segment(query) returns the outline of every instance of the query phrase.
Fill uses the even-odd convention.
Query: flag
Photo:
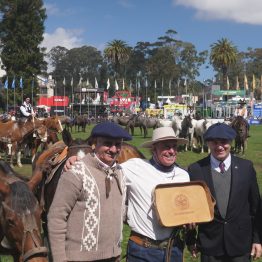
[[[248,91],[248,83],[247,78],[245,73],[244,78],[244,89]]]
[[[157,88],[157,83],[155,79],[154,86],[156,90]]]
[[[98,83],[96,77],[95,78],[95,89],[98,89]]]
[[[7,89],[8,89],[8,77],[7,77],[4,84],[4,88]]]
[[[228,91],[230,87],[229,79],[227,75],[227,82],[226,85]]]
[[[66,83],[65,76],[63,80],[63,85],[65,86]]]
[[[187,79],[185,77],[184,82],[184,86],[187,86]]]
[[[20,87],[22,90],[23,86],[23,80],[21,76],[20,78]]]
[[[123,84],[122,88],[124,91],[125,87],[125,80],[123,78]]]
[[[137,86],[139,90],[141,86],[140,85],[140,80],[138,78]]]
[[[252,82],[252,86],[253,90],[252,90],[253,92],[256,88],[256,81],[254,73],[253,75]]]
[[[14,76],[11,87],[14,89],[15,89],[15,78]]]
[[[72,88],[73,86],[73,76],[71,79],[71,84],[70,82]]]
[[[107,91],[110,87],[110,81],[108,77],[107,84]]]
[[[116,78],[115,80],[115,90],[118,90],[119,88]]]
[[[146,89],[148,86],[148,82],[146,77],[145,84]]]
[[[236,76],[236,90],[239,90],[239,83],[238,76]]]
[[[86,81],[86,86],[88,87],[90,85],[89,80],[88,78]]]
[[[169,89],[171,92],[171,80],[169,80]]]

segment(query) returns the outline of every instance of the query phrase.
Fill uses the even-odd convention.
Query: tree
[[[44,26],[44,22],[46,18],[46,11],[43,5],[43,0],[1,0],[0,5],[0,40],[1,57],[3,65],[2,69],[6,70],[9,79],[21,77],[23,77],[25,86],[30,86],[29,82],[31,82],[33,76],[39,74],[41,71],[46,69],[46,63],[44,60],[44,49],[39,47],[43,40]]]
[[[124,41],[120,40],[114,40],[108,43],[107,42],[107,46],[104,51],[104,55],[106,59],[110,62],[114,64],[114,69],[117,76],[120,76],[121,71],[121,65],[127,62],[129,58],[130,50],[130,49]]]
[[[237,59],[238,50],[237,49],[233,44],[232,42],[225,38],[222,38],[222,39],[211,45],[210,61],[214,68],[216,70],[222,73],[223,77],[223,88],[226,89],[227,81],[227,73],[230,66],[235,64]]]
[[[61,47],[57,46],[50,51],[48,55],[53,63],[54,67],[52,74],[58,85],[58,92],[60,95],[63,91],[62,82],[65,77],[66,83],[66,94],[70,94],[71,88],[69,89],[70,84],[72,77],[75,85],[79,82],[80,76],[85,81],[89,78],[90,82],[94,81],[95,77],[99,80],[100,72],[103,67],[103,58],[100,51],[93,47],[89,46],[84,46],[68,50]]]

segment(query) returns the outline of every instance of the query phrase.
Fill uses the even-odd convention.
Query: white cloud
[[[49,17],[49,15],[56,15],[60,13],[58,8],[55,4],[51,4],[47,3],[45,5],[46,11]]]
[[[70,30],[59,27],[53,33],[49,34],[50,33],[44,33],[44,39],[41,46],[47,48],[46,52],[50,51],[53,47],[58,46],[62,46],[68,49],[71,49],[76,47],[80,47],[82,44],[82,40],[81,36],[83,32],[82,30]]]
[[[174,4],[188,7],[196,9],[196,16],[201,19],[212,20],[230,20],[239,23],[243,23],[257,25],[262,25],[262,0],[173,0]]]

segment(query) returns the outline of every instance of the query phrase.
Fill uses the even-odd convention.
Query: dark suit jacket
[[[216,205],[215,207],[214,216],[214,220],[208,223],[200,224],[198,228],[198,242],[201,252],[206,255],[217,256],[226,254],[230,256],[236,256],[245,254],[250,252],[251,250],[252,243],[260,243],[259,232],[259,222],[260,197],[255,170],[251,161],[239,158],[232,155],[231,168],[231,184],[230,193],[227,211],[225,219],[222,218]],[[210,156],[209,156],[189,166],[188,171],[190,175],[190,180],[195,181],[199,180],[206,182],[210,190],[215,199],[216,197],[211,172]]]

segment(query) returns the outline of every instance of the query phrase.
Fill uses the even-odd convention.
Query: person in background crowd
[[[236,133],[233,128],[223,123],[218,123],[209,127],[204,135],[204,139],[210,149],[210,155],[190,165],[188,169],[191,181],[204,181],[208,186],[216,201],[214,216],[214,220],[208,223],[203,223],[198,226],[198,233],[197,244],[189,247],[194,257],[199,250],[201,253],[201,262],[250,262],[252,258],[256,259],[260,257],[262,252],[259,228],[259,223],[261,223],[260,210],[260,197],[256,174],[253,164],[251,161],[234,156],[230,152],[232,140],[236,137]]]
[[[236,117],[242,117],[245,121],[248,133],[247,134],[248,138],[249,136],[249,132],[250,126],[247,119],[248,117],[248,111],[247,109],[245,100],[240,100],[238,105],[235,111],[234,115],[235,117],[232,122],[232,125],[234,125],[234,121],[236,120]]]
[[[62,261],[96,261],[111,262],[120,261],[121,249],[122,224],[125,206],[125,180],[120,166],[116,163],[116,159],[120,151],[123,140],[131,140],[132,138],[126,131],[116,124],[112,122],[105,122],[95,126],[92,130],[90,138],[93,150],[92,154],[87,154],[80,160],[73,164],[71,169],[67,172],[62,173],[56,191],[48,216],[48,229],[51,249],[53,258],[55,262]]]

